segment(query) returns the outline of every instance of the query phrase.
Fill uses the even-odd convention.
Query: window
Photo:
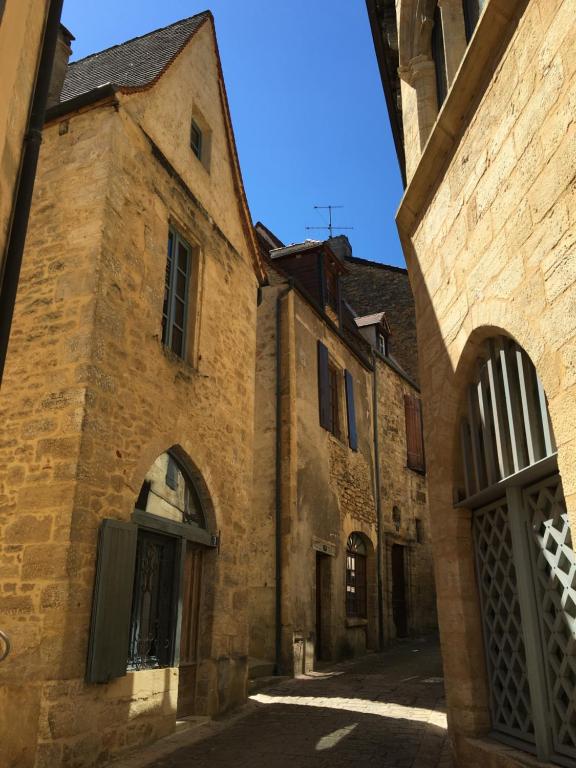
[[[185,358],[186,342],[186,335],[188,320],[188,298],[192,256],[192,249],[175,230],[170,229],[168,240],[168,250],[166,270],[162,325],[162,343],[180,357]]]
[[[195,120],[192,120],[191,127],[191,147],[194,153],[198,159],[202,161],[203,157],[203,135],[201,130]]]
[[[178,646],[176,632],[182,618],[186,552],[192,542],[199,550],[217,546],[217,538],[206,530],[203,508],[195,485],[172,454],[163,453],[156,460],[147,473],[137,499],[131,522],[104,520],[100,528],[86,678],[88,682],[105,682],[124,675],[129,670],[178,665]],[[186,638],[181,638],[185,648]]]
[[[469,43],[476,26],[486,0],[463,0],[463,8],[465,27],[466,38]]]
[[[434,11],[434,19],[431,42],[432,46],[432,55],[435,65],[438,111],[440,109],[446,97],[448,88],[443,33],[440,8],[437,4]]]
[[[130,634],[130,642],[128,658],[128,668],[133,670],[169,666],[172,660],[174,635],[173,628],[174,573],[176,554],[176,539],[139,529],[138,534]]]
[[[421,402],[419,398],[413,395],[408,394],[404,395],[405,411],[406,436],[407,450],[407,464],[408,468],[420,472],[425,472],[425,467],[424,448],[422,422]]]
[[[350,618],[367,618],[367,592],[366,545],[361,534],[354,533],[348,538],[346,553],[346,615]]]
[[[389,351],[388,346],[388,337],[382,333],[377,333],[377,347],[379,352],[384,356],[388,356]]]
[[[342,371],[330,358],[327,349],[323,343],[318,340],[318,372],[320,425],[340,439],[343,435],[343,428],[341,412],[341,388],[343,378],[345,383],[347,412],[348,440],[350,448],[356,452],[358,446],[354,394],[354,382],[351,373],[347,370]]]

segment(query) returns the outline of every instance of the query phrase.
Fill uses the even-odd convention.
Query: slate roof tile
[[[74,62],[69,65],[61,96],[61,102],[69,100],[106,83],[110,83],[121,88],[138,89],[148,86],[159,77],[203,23],[212,15],[208,12],[203,12],[194,16],[96,53]]]

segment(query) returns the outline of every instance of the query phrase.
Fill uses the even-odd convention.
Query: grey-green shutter
[[[319,405],[320,425],[327,430],[332,431],[332,418],[331,399],[329,381],[328,351],[321,341],[318,341],[318,377],[319,399]]]
[[[354,384],[352,374],[347,370],[345,370],[345,383],[346,391],[347,413],[349,445],[352,450],[357,451],[358,449],[358,440],[357,433],[354,394]]]
[[[126,674],[128,652],[137,539],[137,525],[106,518],[102,523],[99,533],[98,549],[86,674],[86,682],[103,683]]]

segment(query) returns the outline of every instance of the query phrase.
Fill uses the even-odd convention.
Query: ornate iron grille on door
[[[457,505],[472,509],[474,537],[494,735],[537,754],[540,759],[576,767],[576,561],[560,476],[557,470],[556,449],[544,391],[529,357],[513,342],[502,337],[487,342],[485,357],[478,361],[476,380],[468,387],[468,413],[462,422],[461,437],[466,497]]]

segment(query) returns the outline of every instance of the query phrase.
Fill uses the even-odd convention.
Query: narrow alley
[[[303,678],[282,682],[252,695],[249,703],[239,714],[199,725],[162,741],[130,758],[114,764],[116,768],[246,768],[331,768],[380,766],[384,768],[451,768],[446,732],[441,661],[436,641],[421,639],[404,642],[387,651],[335,666]]]

